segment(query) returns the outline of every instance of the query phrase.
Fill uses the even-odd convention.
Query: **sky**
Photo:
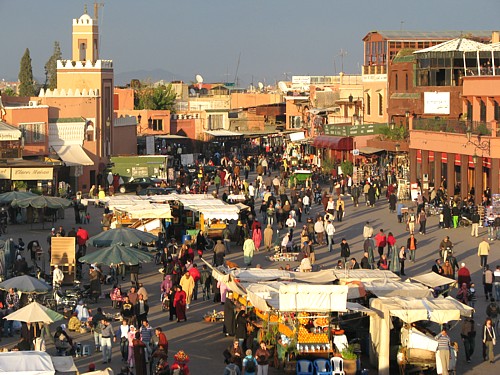
[[[295,75],[336,75],[343,69],[346,74],[360,74],[363,63],[363,38],[368,32],[376,30],[441,31],[448,30],[500,30],[498,18],[500,8],[498,0],[459,1],[453,0],[357,0],[177,0],[98,0],[105,5],[100,9],[99,18],[101,45],[100,58],[114,60],[115,84],[121,84],[133,77],[172,80],[194,81],[196,73],[202,75],[205,82],[234,82],[236,76],[240,86],[261,82],[271,85]],[[52,53],[55,40],[60,42],[63,58],[71,58],[71,31],[73,18],[78,18],[83,14],[84,4],[88,4],[89,15],[93,15],[93,2],[78,0],[0,0],[0,79],[17,80],[20,60],[27,47],[30,51],[35,79],[44,79],[44,66]]]

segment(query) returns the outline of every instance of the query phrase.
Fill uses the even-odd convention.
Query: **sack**
[[[245,367],[245,373],[255,373],[256,369],[255,360],[254,362],[253,358],[250,358],[249,360],[248,358]]]

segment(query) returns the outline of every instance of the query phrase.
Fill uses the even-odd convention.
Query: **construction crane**
[[[98,20],[98,14],[99,8],[100,8],[104,7],[104,3],[100,3],[96,1],[94,3],[94,18],[97,22]]]

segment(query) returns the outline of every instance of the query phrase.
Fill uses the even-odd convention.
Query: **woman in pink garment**
[[[260,247],[262,239],[262,232],[260,227],[256,227],[252,232],[252,239],[254,243],[255,247],[256,250],[258,251]]]
[[[226,293],[229,289],[227,285],[223,282],[222,281],[218,281],[217,286],[218,289],[219,287],[221,298],[221,304],[224,304],[226,300]]]

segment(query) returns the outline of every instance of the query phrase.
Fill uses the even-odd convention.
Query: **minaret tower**
[[[87,61],[94,62],[99,60],[99,33],[97,21],[88,15],[86,7],[85,8],[85,13],[78,19],[73,19],[72,40],[72,61]]]

